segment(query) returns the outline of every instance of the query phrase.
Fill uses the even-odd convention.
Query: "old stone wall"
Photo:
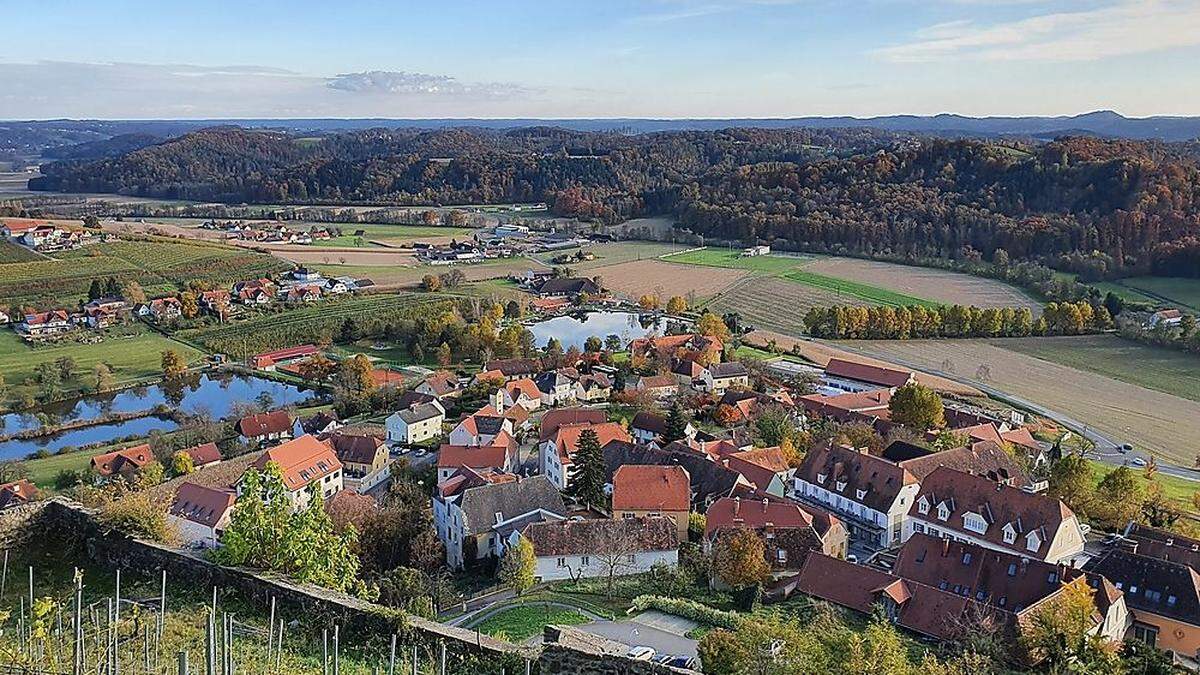
[[[670,667],[630,658],[625,655],[628,649],[626,645],[573,628],[549,626],[544,631],[544,644],[539,663],[542,675],[653,675],[694,674],[694,671]]]

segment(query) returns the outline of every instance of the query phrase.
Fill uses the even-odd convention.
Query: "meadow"
[[[1192,278],[1148,277],[1134,277],[1118,280],[1114,284],[1128,289],[1140,295],[1156,300],[1158,304],[1177,306],[1200,311],[1200,279]]]
[[[869,304],[884,305],[896,307],[918,305],[928,307],[936,307],[939,303],[893,291],[889,289],[860,282],[836,278],[803,270],[796,270],[784,274],[782,278],[816,288],[835,293],[838,299],[834,304],[857,304],[854,299]]]
[[[26,395],[33,396],[37,394],[37,385],[24,383],[33,378],[35,368],[42,363],[51,363],[64,356],[68,356],[75,360],[76,377],[64,383],[64,393],[81,393],[92,387],[92,372],[97,363],[104,363],[111,368],[117,385],[123,385],[157,378],[161,373],[161,352],[173,348],[191,363],[203,359],[203,354],[192,348],[158,334],[131,327],[129,336],[116,335],[93,344],[71,342],[42,346],[29,346],[11,331],[0,331],[0,371],[7,386],[6,396],[10,400],[19,400]]]
[[[8,241],[0,240],[0,264],[37,261],[45,259],[43,256],[23,246]]]
[[[675,263],[705,266],[733,268],[772,274],[785,273],[813,260],[810,256],[784,256],[776,255],[754,256],[742,256],[740,250],[730,250],[714,248],[705,248],[666,256],[664,260]]]

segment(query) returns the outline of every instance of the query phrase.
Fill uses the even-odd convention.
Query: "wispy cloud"
[[[659,0],[658,4],[664,8],[663,10],[630,16],[629,21],[633,23],[651,24],[666,23],[732,12],[754,6],[792,5],[806,0],[726,0],[715,2],[707,0]]]
[[[1200,4],[1192,0],[1122,0],[1108,6],[1084,11],[1045,13],[1017,20],[983,25],[964,20],[932,25],[916,33],[912,42],[875,51],[876,55],[893,62],[933,62],[951,59],[971,59],[987,61],[1089,61],[1112,57],[1200,45]]]
[[[397,71],[381,71],[377,70],[336,75],[328,80],[326,86],[332,89],[349,92],[382,95],[472,96],[493,97],[508,97],[531,93],[531,88],[512,83],[488,82],[463,82],[451,76]]]

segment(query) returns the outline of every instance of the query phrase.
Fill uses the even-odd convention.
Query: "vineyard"
[[[0,303],[66,306],[85,298],[92,280],[113,277],[122,282],[137,281],[151,297],[174,291],[191,281],[207,282],[219,286],[280,271],[288,267],[286,263],[272,257],[234,248],[201,243],[154,240],[110,242],[60,254],[54,259],[35,262],[14,262],[0,265]]]
[[[14,243],[0,240],[0,264],[35,261],[43,259],[40,255],[24,247]]]
[[[346,319],[352,319],[361,326],[382,325],[421,313],[439,313],[450,307],[444,296],[408,294],[348,298],[294,310],[263,315],[239,323],[182,332],[181,336],[212,351],[240,358],[262,352],[300,344],[330,342]]]

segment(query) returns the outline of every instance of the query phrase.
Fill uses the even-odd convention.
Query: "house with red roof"
[[[844,557],[848,546],[848,533],[842,521],[828,511],[759,493],[746,497],[728,497],[717,500],[709,508],[706,514],[704,545],[705,551],[711,551],[721,537],[732,531],[745,529],[754,532],[764,543],[766,560],[776,574],[799,569],[812,551],[838,557]]]
[[[764,448],[754,448],[725,455],[723,461],[727,467],[741,474],[761,492],[782,498],[790,488],[794,471],[778,446]]]
[[[464,468],[482,472],[492,471],[506,473],[515,473],[517,469],[517,450],[514,444],[502,443],[496,445],[478,446],[469,446],[446,444],[440,445],[437,460],[438,483],[448,479],[459,470]]]
[[[872,388],[882,388],[895,389],[916,380],[915,372],[833,357],[826,365],[823,379],[827,385],[850,391],[859,391]]]
[[[311,344],[305,344],[253,355],[248,360],[248,365],[252,368],[269,371],[274,371],[278,366],[306,360],[320,353],[320,349],[316,346]]]
[[[686,541],[688,536],[688,523],[691,506],[690,476],[683,466],[638,465],[624,465],[618,467],[612,478],[612,515],[613,519],[663,516],[672,520],[675,526],[678,541]]]
[[[580,437],[587,430],[597,435],[601,449],[610,442],[616,440],[630,442],[632,438],[621,424],[613,422],[605,422],[599,423],[586,422],[561,424],[538,444],[540,472],[548,477],[561,491],[566,489],[573,466],[573,457],[578,449]]]
[[[640,392],[644,392],[648,395],[656,399],[661,399],[670,397],[678,393],[679,389],[679,385],[674,376],[667,374],[660,375],[640,376],[635,384],[635,389]]]
[[[142,444],[91,457],[90,466],[101,480],[110,480],[117,477],[133,480],[136,476],[138,471],[151,462],[155,461],[155,457],[148,444]]]
[[[541,392],[534,380],[528,377],[523,377],[507,381],[501,389],[504,408],[509,406],[518,405],[531,412],[541,408]]]
[[[656,566],[674,567],[678,561],[678,541],[674,522],[665,517],[640,516],[620,519],[544,519],[525,525],[520,534],[531,543],[536,560],[534,577],[541,582],[589,577],[614,577],[647,572]]]
[[[450,397],[456,397],[461,394],[463,387],[457,375],[449,371],[439,370],[429,375],[415,388],[417,392],[430,395],[440,399]]]
[[[222,461],[222,456],[215,443],[210,442],[184,449],[183,451],[191,457],[194,469],[199,469],[217,464]]]
[[[696,333],[685,333],[676,335],[652,336],[632,340],[629,345],[630,354],[666,362],[673,358],[678,358],[709,362],[719,361],[724,346],[721,340]]]
[[[70,331],[73,327],[68,314],[65,310],[51,310],[44,312],[27,314],[23,316],[22,321],[16,325],[15,329],[17,333],[30,340],[41,338]]]
[[[38,497],[39,492],[36,486],[26,478],[0,485],[0,511],[28,503]]]
[[[254,443],[265,443],[280,440],[290,437],[293,426],[293,421],[286,410],[278,410],[270,412],[255,414],[242,418],[235,423],[235,427],[239,434],[248,441]]]
[[[500,444],[514,443],[515,426],[512,419],[506,417],[493,406],[489,404],[472,414],[462,419],[449,435],[449,444],[464,446],[482,446]],[[496,440],[502,436],[501,440]]]
[[[299,511],[307,506],[313,489],[326,500],[344,488],[343,466],[330,443],[322,441],[310,434],[285,442],[263,452],[251,465],[261,472],[270,463],[276,463],[282,471],[284,483],[294,510]]]
[[[185,482],[178,487],[174,499],[168,509],[168,521],[174,525],[179,533],[183,546],[195,548],[216,548],[219,544],[222,533],[230,523],[236,498],[235,491],[228,489],[221,489],[204,486],[195,483]]]

